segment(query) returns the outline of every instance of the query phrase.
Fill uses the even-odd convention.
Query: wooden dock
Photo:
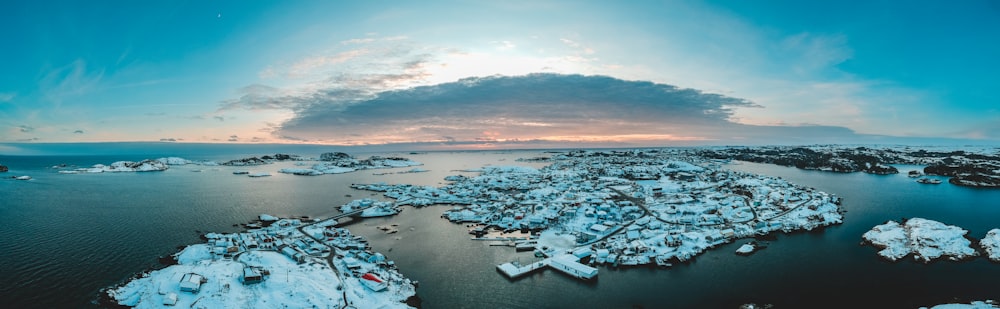
[[[530,273],[548,266],[549,258],[544,260],[540,261],[528,264],[529,265],[521,265],[517,262],[510,262],[498,265],[496,269],[509,278],[514,279],[524,275]]]
[[[497,270],[510,279],[515,279],[529,273],[548,267],[582,280],[590,280],[597,276],[598,269],[582,264],[578,262],[579,258],[570,254],[564,254],[558,256],[547,258],[543,260],[526,265],[521,265],[517,262],[510,262],[502,264],[496,266]]]

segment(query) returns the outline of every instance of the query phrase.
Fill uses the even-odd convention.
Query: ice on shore
[[[908,255],[913,254],[915,260],[926,263],[939,258],[945,257],[951,260],[959,260],[977,255],[976,251],[971,247],[971,241],[963,237],[969,232],[956,226],[946,225],[940,222],[921,218],[911,218],[903,224],[892,221],[874,227],[862,236],[865,241],[883,249],[878,254],[891,261],[896,261]]]

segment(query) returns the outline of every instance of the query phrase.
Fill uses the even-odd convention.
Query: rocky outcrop
[[[994,262],[1000,262],[1000,229],[993,229],[987,232],[985,237],[981,240],[980,245],[984,250],[986,252],[989,259]]]
[[[712,158],[723,159],[732,159],[760,163],[766,163],[812,170],[828,171],[845,173],[860,172],[883,175],[900,173],[897,169],[886,164],[895,161],[894,156],[889,153],[863,147],[836,149],[822,149],[816,150],[804,147],[761,147],[759,148],[733,148],[703,151],[702,155]]]
[[[139,162],[127,161],[120,161],[112,163],[110,166],[105,167],[104,172],[137,172],[160,171],[168,170],[169,166],[162,162],[155,160],[144,160]]]
[[[1000,187],[1000,169],[995,162],[989,161],[980,161],[978,162],[971,162],[960,164],[935,164],[924,168],[924,173],[929,175],[952,176],[948,183],[962,186],[995,188]]]
[[[345,153],[339,152],[334,153],[323,153],[320,158],[321,162],[315,164],[310,168],[284,168],[278,172],[289,174],[311,176],[326,174],[336,174],[353,172],[359,170],[373,169],[394,168],[416,166],[423,164],[406,158],[398,157],[390,157],[372,156],[367,159],[359,160]]]
[[[903,224],[892,221],[874,227],[862,236],[865,242],[881,249],[878,254],[889,261],[896,261],[912,254],[914,260],[927,263],[940,258],[947,258],[955,261],[974,257],[979,254],[971,247],[971,241],[965,237],[968,231],[955,226],[947,225],[936,221],[919,218],[911,218]]]
[[[221,165],[232,166],[253,166],[269,164],[278,161],[300,161],[301,159],[298,155],[278,154],[274,155],[267,155],[259,157],[252,157],[232,160],[227,162],[221,163]]]
[[[8,172],[8,167],[3,165],[0,165],[0,172]]]
[[[269,164],[269,162],[257,157],[246,158],[236,159],[221,163],[221,165],[232,166],[252,166]]]
[[[341,152],[331,152],[329,153],[325,153],[321,154],[320,159],[322,161],[335,161],[339,160],[350,159],[352,158],[349,154]]]

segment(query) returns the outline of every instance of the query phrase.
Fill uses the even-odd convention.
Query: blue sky
[[[987,144],[1000,140],[1000,103],[994,89],[1000,79],[1000,3],[986,0],[949,3],[938,1],[628,1],[533,1],[494,3],[478,1],[284,1],[42,2],[6,4],[0,12],[0,31],[5,41],[0,57],[0,142],[179,141],[183,142],[369,144],[396,143],[437,143],[459,147],[585,144],[634,145],[848,142],[960,139]],[[590,87],[624,95],[613,97],[576,87]],[[497,97],[500,90],[512,95]]]

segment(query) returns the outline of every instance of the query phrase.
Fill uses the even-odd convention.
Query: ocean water
[[[420,282],[418,293],[425,308],[732,308],[744,303],[774,304],[779,308],[858,307],[912,308],[945,302],[979,299],[1000,299],[1000,266],[982,258],[965,262],[937,262],[927,265],[905,261],[891,264],[878,258],[875,248],[860,246],[861,234],[875,225],[905,217],[923,217],[962,227],[979,239],[990,229],[1000,227],[1000,190],[975,189],[949,185],[921,185],[902,174],[884,176],[829,173],[742,162],[727,168],[782,177],[792,182],[833,193],[844,199],[845,224],[817,231],[778,235],[768,248],[744,258],[733,253],[742,241],[724,245],[668,270],[649,267],[611,269],[602,266],[597,281],[584,283],[552,271],[544,271],[512,282],[495,271],[495,265],[513,260],[532,261],[531,253],[518,253],[508,247],[491,247],[485,242],[469,240],[466,227],[439,218],[448,206],[405,208],[399,216],[363,220],[347,227],[369,239],[374,248],[395,261],[405,275]],[[238,231],[234,224],[250,222],[260,214],[321,217],[337,214],[336,207],[357,198],[382,196],[349,188],[349,184],[378,182],[440,185],[446,175],[474,173],[456,171],[488,165],[529,165],[514,159],[543,155],[540,151],[392,153],[425,163],[427,173],[372,175],[406,169],[361,171],[347,174],[310,177],[277,174],[279,168],[295,166],[290,162],[251,168],[188,166],[171,167],[167,172],[63,175],[48,167],[58,164],[84,165],[176,155],[192,159],[224,160],[286,151],[245,153],[245,149],[227,151],[195,149],[157,149],[157,153],[95,156],[0,156],[0,163],[12,168],[1,176],[32,175],[32,181],[0,180],[0,277],[7,281],[0,286],[5,308],[90,308],[100,289],[120,282],[136,273],[157,266],[157,257],[176,253],[177,247],[200,242],[199,233]],[[252,178],[230,174],[235,170],[270,171],[273,177]],[[399,223],[399,234],[384,234],[374,226]],[[316,157],[317,153],[290,152]]]

